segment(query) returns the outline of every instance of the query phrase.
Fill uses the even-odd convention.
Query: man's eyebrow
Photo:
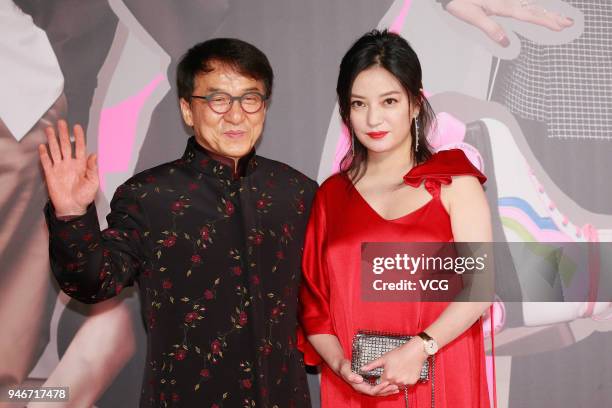
[[[257,92],[261,92],[261,90],[259,88],[255,87],[248,87],[250,88],[245,88],[241,90],[243,93],[257,91]],[[208,92],[214,93],[215,92],[223,92],[230,93],[226,91],[218,88],[212,87],[207,87],[206,90]]]

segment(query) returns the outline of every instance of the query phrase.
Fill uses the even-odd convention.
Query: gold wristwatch
[[[424,350],[428,356],[432,356],[438,352],[439,348],[438,343],[430,336],[425,332],[424,331],[417,334],[417,336],[421,338],[423,340],[424,344]]]

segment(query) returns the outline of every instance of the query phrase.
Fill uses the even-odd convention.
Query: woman
[[[340,114],[352,137],[352,147],[342,161],[340,173],[329,178],[318,191],[314,202],[306,238],[303,265],[303,285],[300,293],[302,326],[310,344],[301,344],[307,364],[319,364],[323,359],[321,394],[323,407],[402,407],[406,405],[403,389],[408,385],[409,406],[430,406],[432,397],[431,383],[417,383],[420,371],[428,356],[435,354],[435,407],[488,407],[482,328],[479,319],[490,303],[421,303],[415,302],[375,303],[362,301],[360,283],[360,250],[362,242],[487,242],[491,240],[489,210],[481,185],[486,179],[458,149],[432,154],[425,138],[435,116],[422,93],[421,69],[417,56],[406,41],[394,33],[375,30],[361,37],[342,59],[337,86]],[[351,371],[351,345],[354,334],[361,329],[419,335],[363,368],[384,367],[381,383],[373,385]]]

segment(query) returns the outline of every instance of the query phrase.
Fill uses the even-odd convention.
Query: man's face
[[[239,101],[234,101],[229,111],[223,114],[216,113],[208,105],[206,100],[194,98],[189,101],[181,98],[180,105],[183,118],[186,124],[193,128],[197,142],[211,152],[237,160],[250,152],[262,133],[267,108],[265,104],[257,113],[246,113],[241,107]],[[266,91],[263,82],[242,75],[231,68],[216,61],[212,61],[209,65],[214,70],[196,76],[193,95],[206,96],[214,92],[225,92],[233,96],[241,96],[246,93],[255,91],[265,95]]]

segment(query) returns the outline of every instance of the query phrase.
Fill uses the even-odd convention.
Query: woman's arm
[[[483,189],[475,177],[467,176],[453,177],[453,183],[442,190],[442,202],[448,205],[454,239],[457,242],[491,242],[492,238],[490,211]],[[438,342],[439,347],[443,347],[461,334],[475,323],[490,305],[491,301],[481,302],[452,302],[443,313],[424,331]]]
[[[467,176],[453,177],[453,183],[443,188],[441,198],[450,215],[453,235],[456,242],[488,242],[492,241],[492,235],[489,209],[483,189],[475,177]],[[382,379],[396,385],[415,384],[419,379],[421,369],[428,356],[424,348],[423,340],[416,336],[410,341],[364,367],[366,371],[383,365],[384,371]],[[479,302],[452,302],[433,323],[424,330],[430,336],[435,340],[440,348],[447,345],[473,325],[490,305],[490,301]]]

